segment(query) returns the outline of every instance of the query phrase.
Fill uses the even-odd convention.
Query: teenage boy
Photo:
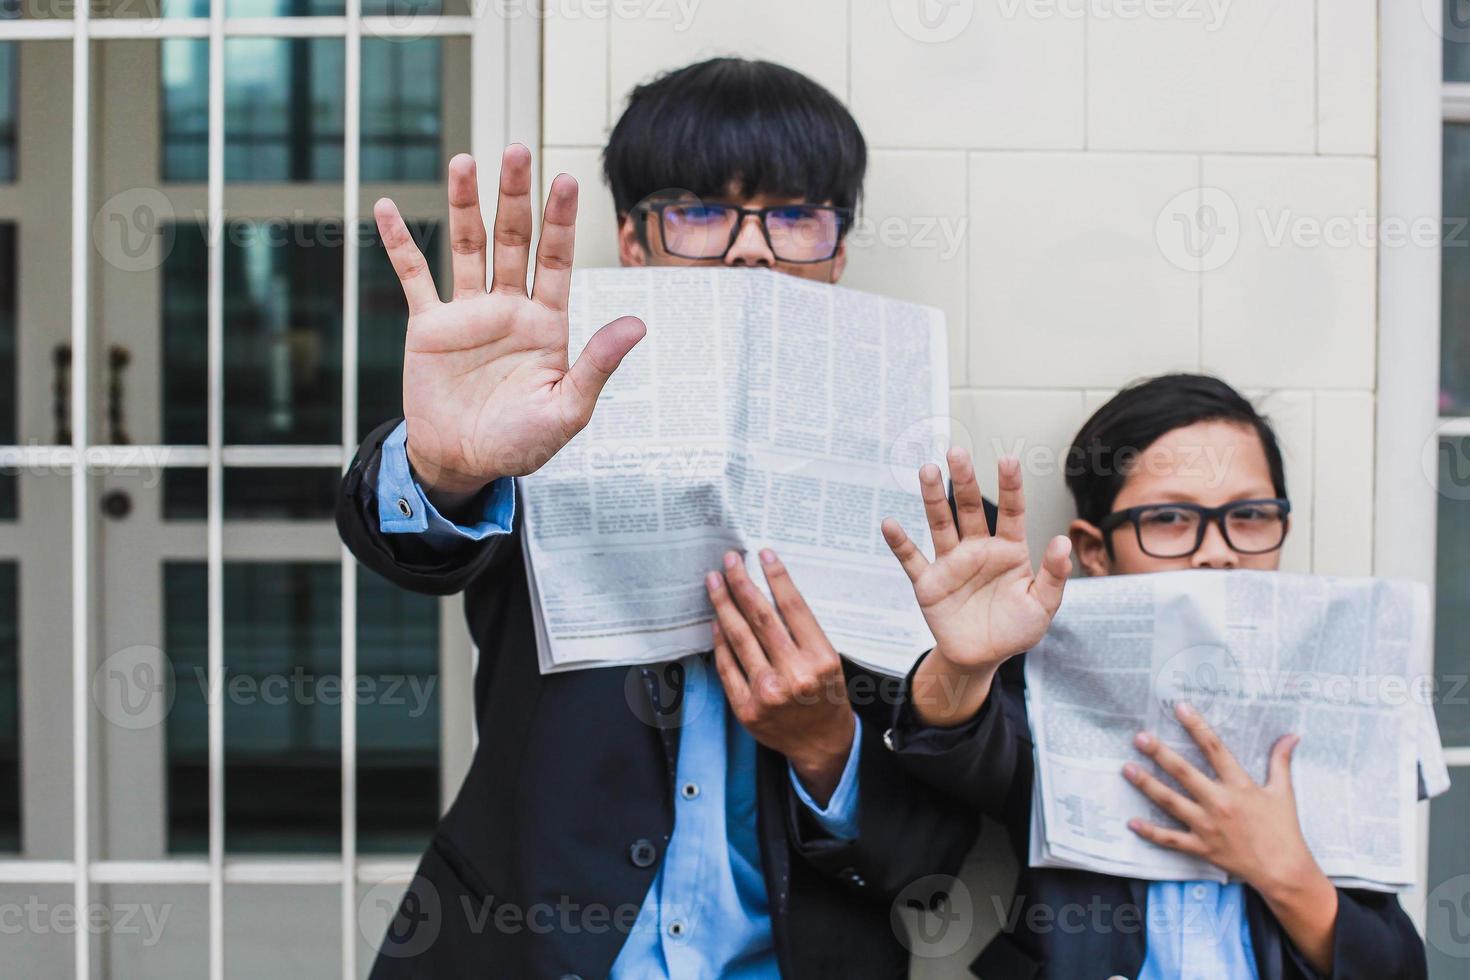
[[[565,174],[553,180],[545,207],[533,290],[526,292],[532,221],[529,152],[513,145],[502,161],[489,273],[473,160],[457,156],[448,167],[454,298],[444,304],[395,206],[385,199],[375,207],[379,228],[410,305],[404,374],[405,421],[391,420],[368,435],[342,483],[337,515],[342,538],[365,565],[404,587],[437,595],[465,591],[469,628],[481,654],[474,688],[479,741],[466,781],[436,831],[376,960],[372,977],[802,978],[905,977],[908,958],[890,923],[890,904],[907,883],[958,865],[976,831],[977,816],[906,774],[880,741],[899,687],[842,661],[809,618],[790,628],[740,572],[731,574],[731,591],[762,630],[738,680],[705,654],[653,669],[598,669],[546,676],[539,674],[513,478],[533,472],[588,423],[601,387],[645,331],[631,316],[604,326],[569,367],[566,322],[578,187]],[[605,151],[605,169],[618,209],[623,264],[754,266],[835,283],[865,171],[865,144],[853,118],[831,94],[796,72],[775,65],[725,59],[689,66],[636,90]],[[766,563],[772,591],[788,611],[793,590],[778,563]]]
[[[1212,771],[1202,772],[1147,731],[1137,735],[1136,748],[1173,778],[1176,789],[1131,763],[1119,774],[1184,826],[1175,830],[1135,821],[1130,830],[1149,841],[1208,860],[1244,883],[1150,882],[1072,870],[1024,868],[1007,923],[971,968],[987,980],[1093,976],[1251,978],[1423,978],[1426,968],[1422,943],[1394,895],[1335,887],[1318,868],[1301,833],[1289,774],[1296,736],[1284,733],[1274,747],[1265,785],[1254,782],[1197,712],[1182,705],[1176,716],[1199,746]],[[1281,451],[1270,424],[1243,397],[1217,378],[1171,374],[1129,387],[1097,411],[1077,435],[1068,457],[1068,483],[1078,511],[1069,536],[1078,561],[1088,575],[1129,574],[1198,568],[1276,570],[1290,523]],[[966,634],[938,644],[910,674],[909,697],[899,707],[890,738],[910,770],[1005,823],[1018,857],[1025,865],[1034,769],[1019,657],[1041,634],[997,629],[994,608]],[[921,586],[946,575],[975,589],[973,568],[1004,545],[1007,503],[1003,494],[1000,538],[991,542],[978,527],[936,535],[938,556],[932,566],[909,562],[925,613],[937,608],[945,590]],[[947,527],[938,472],[931,468],[921,475],[932,525]],[[964,458],[952,458],[956,499],[976,496],[973,474]],[[902,530],[889,526],[890,541],[904,547]],[[1061,909],[1083,910],[1080,919],[1060,918]]]

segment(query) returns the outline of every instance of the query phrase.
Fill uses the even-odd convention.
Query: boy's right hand
[[[441,302],[426,263],[392,200],[384,198],[374,208],[378,228],[409,305],[403,380],[403,404],[408,427],[407,454],[415,474],[437,508],[455,510],[498,477],[528,475],[545,463],[588,423],[604,383],[646,331],[641,321],[627,316],[606,325],[591,338],[574,365],[568,363],[568,310],[578,190],[574,178],[561,174],[552,184],[545,207],[537,256],[534,290],[528,294],[527,271],[532,233],[531,156],[525,146],[513,145],[503,155],[492,254],[493,281],[486,291],[486,230],[481,215],[474,159],[461,153],[448,164],[449,227],[454,288],[451,302]]]
[[[984,504],[969,453],[952,449],[948,455],[958,520],[956,525],[938,467],[930,463],[920,470],[920,483],[936,557],[930,563],[893,519],[883,521],[884,538],[908,574],[924,616],[937,643],[916,672],[910,694],[919,720],[929,725],[952,726],[972,718],[987,698],[996,671],[1004,661],[1035,646],[1043,638],[1061,602],[1065,582],[1071,571],[1069,538],[1058,536],[1049,543],[1039,571],[1033,573],[1026,537],[1024,501],[1019,461],[1009,456],[998,461],[999,495],[996,534],[992,536],[985,518]]]

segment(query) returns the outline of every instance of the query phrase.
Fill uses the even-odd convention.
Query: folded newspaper
[[[1025,660],[1026,700],[1036,759],[1029,860],[1033,866],[1074,868],[1149,880],[1228,880],[1214,864],[1143,841],[1126,827],[1133,817],[1176,828],[1180,825],[1122,778],[1120,769],[1127,760],[1153,767],[1131,744],[1137,731],[1151,731],[1209,775],[1213,771],[1173,715],[1174,704],[1185,699],[1203,715],[1248,772],[1263,782],[1272,745],[1284,734],[1301,735],[1291,768],[1303,835],[1320,867],[1338,885],[1386,891],[1406,891],[1415,881],[1415,801],[1445,791],[1449,782],[1432,710],[1427,590],[1417,583],[1244,571],[1187,571],[1074,580],[1047,637]]]
[[[573,359],[600,325],[629,312],[645,319],[649,333],[608,382],[588,427],[540,470],[520,482],[524,554],[533,596],[541,671],[663,662],[710,649],[711,607],[702,581],[731,548],[745,554],[754,579],[764,587],[755,555],[763,546],[776,549],[839,653],[875,669],[901,675],[932,642],[904,574],[880,535],[881,518],[896,516],[922,548],[929,543],[915,472],[923,462],[940,462],[948,440],[949,391],[945,318],[939,310],[760,270],[653,268],[579,271],[573,279],[569,350]]]

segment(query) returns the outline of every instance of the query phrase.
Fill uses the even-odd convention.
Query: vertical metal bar
[[[359,342],[359,259],[361,71],[361,0],[346,0],[344,131],[343,272],[342,440],[345,460],[351,461],[356,443]],[[357,875],[356,796],[357,701],[356,564],[345,545],[341,549],[340,578],[341,596],[341,670],[343,693],[341,700],[341,843],[342,877],[341,909],[342,980],[356,980]]]
[[[89,655],[91,622],[89,590],[91,537],[89,486],[85,453],[90,433],[88,410],[89,354],[90,161],[89,128],[90,92],[89,3],[79,2],[74,5],[72,119],[71,258],[71,400],[73,461],[71,465],[72,555],[72,637],[73,809],[74,915],[87,916],[90,887],[89,791],[90,685]],[[78,927],[74,937],[74,967],[77,980],[89,980],[91,973],[91,931]]]
[[[207,206],[208,210],[207,333],[207,625],[208,683],[209,885],[209,980],[223,980],[224,805],[224,733],[223,528],[223,283],[225,230],[224,200],[225,0],[211,0],[209,36]]]

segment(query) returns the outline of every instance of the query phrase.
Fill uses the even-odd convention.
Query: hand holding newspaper
[[[948,366],[944,316],[934,309],[760,270],[652,268],[578,271],[572,289],[569,354],[574,358],[610,311],[638,310],[649,332],[606,386],[589,426],[537,472],[519,483],[524,517],[524,552],[534,603],[541,671],[662,662],[709,649],[712,613],[702,579],[731,548],[753,557],[760,546],[777,550],[837,652],[880,671],[902,675],[932,642],[906,576],[880,535],[880,520],[890,515],[915,532],[921,549],[930,545],[916,474],[919,464],[941,458],[948,443]]]
[[[1045,640],[1025,658],[1026,700],[1035,753],[1030,850],[1032,866],[1069,867],[1150,880],[1227,879],[1222,870],[1200,859],[1148,843],[1127,829],[1134,817],[1162,826],[1179,826],[1118,774],[1125,761],[1153,766],[1132,747],[1135,733],[1149,730],[1208,776],[1211,768],[1172,714],[1175,703],[1189,701],[1253,779],[1264,782],[1271,747],[1282,734],[1300,735],[1291,770],[1301,827],[1308,846],[1324,873],[1340,885],[1387,891],[1405,890],[1414,883],[1415,802],[1421,793],[1416,763],[1422,759],[1425,796],[1448,788],[1423,665],[1427,662],[1428,592],[1416,583],[1255,572],[1192,571],[1075,580]]]

